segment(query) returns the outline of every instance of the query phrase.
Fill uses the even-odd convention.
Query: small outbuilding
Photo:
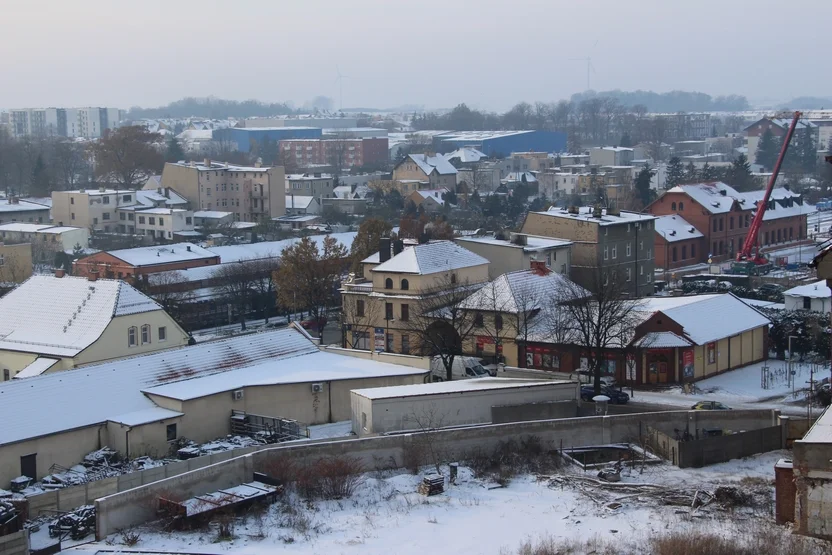
[[[579,383],[554,380],[539,381],[504,378],[481,378],[465,380],[351,390],[351,403],[353,432],[360,436],[465,425],[483,424],[498,421],[531,420],[561,416],[574,416],[574,409],[579,399]],[[518,418],[511,418],[510,413],[518,414]]]

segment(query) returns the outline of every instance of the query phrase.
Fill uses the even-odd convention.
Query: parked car
[[[731,408],[719,402],[713,401],[700,401],[692,406],[690,410],[732,410]]]
[[[610,402],[616,404],[626,404],[629,400],[629,395],[612,387],[602,386],[601,389],[601,394],[610,398]],[[581,389],[581,400],[591,402],[595,395],[594,386],[583,386]]]
[[[759,287],[759,291],[766,293],[777,294],[781,293],[786,289],[782,286],[777,284],[771,283],[764,283]]]
[[[321,319],[316,320],[312,319],[301,321],[301,325],[304,329],[308,330],[317,331],[324,328],[327,323],[327,319],[324,317],[319,318]]]
[[[577,377],[579,383],[586,384],[594,384],[594,377],[591,371],[587,370],[577,370],[572,374],[573,378]],[[601,376],[600,380],[602,385],[603,386],[610,387],[614,386],[616,382],[614,378],[610,376]]]

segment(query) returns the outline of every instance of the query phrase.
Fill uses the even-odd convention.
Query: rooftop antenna
[[[582,61],[586,63],[587,79],[587,90],[591,90],[590,81],[590,72],[596,73],[595,69],[592,63],[592,59],[591,55],[598,43],[598,40],[596,40],[593,46],[590,50],[588,56],[581,58],[573,58],[569,60],[576,61]]]
[[[343,79],[348,77],[348,76],[341,74],[340,70],[338,65],[336,65],[336,77],[335,82],[339,88],[339,111],[343,111]]]

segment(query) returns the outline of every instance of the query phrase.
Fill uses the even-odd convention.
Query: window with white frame
[[[617,257],[617,245],[613,245],[612,247],[611,254],[612,259],[616,259]]]
[[[166,341],[167,337],[166,328],[165,326],[160,326],[158,329],[158,342],[162,342]]]
[[[627,257],[631,256],[632,253],[631,244],[629,241],[626,245],[626,255]]]
[[[151,332],[150,325],[144,324],[141,328],[141,344],[151,344]]]
[[[609,256],[608,255],[608,247],[606,246],[604,246],[603,255],[604,260],[608,260]]]
[[[128,328],[128,346],[133,347],[137,345],[137,329],[135,326]]]

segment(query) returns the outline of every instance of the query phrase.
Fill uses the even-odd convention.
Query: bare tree
[[[67,190],[74,189],[77,184],[83,182],[88,182],[90,177],[91,169],[88,157],[88,153],[83,145],[66,139],[61,139],[54,142],[54,162],[55,176],[57,183]]]
[[[551,334],[564,343],[576,345],[586,350],[588,367],[594,378],[594,390],[597,395],[601,390],[601,375],[606,363],[605,355],[608,349],[618,349],[626,347],[636,326],[644,320],[640,302],[626,296],[628,289],[627,283],[619,278],[616,271],[598,267],[593,273],[597,282],[593,289],[597,292],[591,296],[586,296],[586,291],[580,286],[572,282],[565,283],[560,294],[550,301],[557,304],[549,309],[556,316],[548,323],[560,329],[550,329]]]
[[[456,357],[463,354],[463,346],[473,335],[476,325],[476,311],[467,308],[465,300],[484,284],[470,284],[467,280],[458,280],[454,271],[450,271],[436,280],[433,286],[426,289],[418,296],[415,307],[406,321],[400,322],[400,327],[416,338],[423,355],[439,356],[446,371],[446,380],[453,380],[453,363]]]
[[[221,264],[212,274],[212,278],[217,282],[215,289],[228,303],[236,308],[238,318],[242,330],[246,330],[246,312],[252,295],[254,278],[253,272],[247,261],[237,261],[239,262]]]
[[[247,262],[245,264],[251,272],[252,284],[252,291],[256,295],[258,303],[262,307],[264,323],[268,325],[271,314],[277,299],[277,282],[275,278],[275,273],[279,266],[279,257],[276,255],[268,255],[260,259]]]
[[[184,304],[185,305],[192,301],[194,296],[192,291],[187,290],[188,281],[183,273],[179,271],[170,271],[157,274],[150,277],[149,282],[147,286],[149,294],[170,316],[181,322]]]
[[[95,176],[101,179],[114,182],[129,189],[137,189],[150,176],[160,172],[164,164],[164,157],[155,145],[162,140],[158,134],[148,132],[144,127],[136,126],[128,126],[119,128],[109,132],[91,147],[95,162]]]

